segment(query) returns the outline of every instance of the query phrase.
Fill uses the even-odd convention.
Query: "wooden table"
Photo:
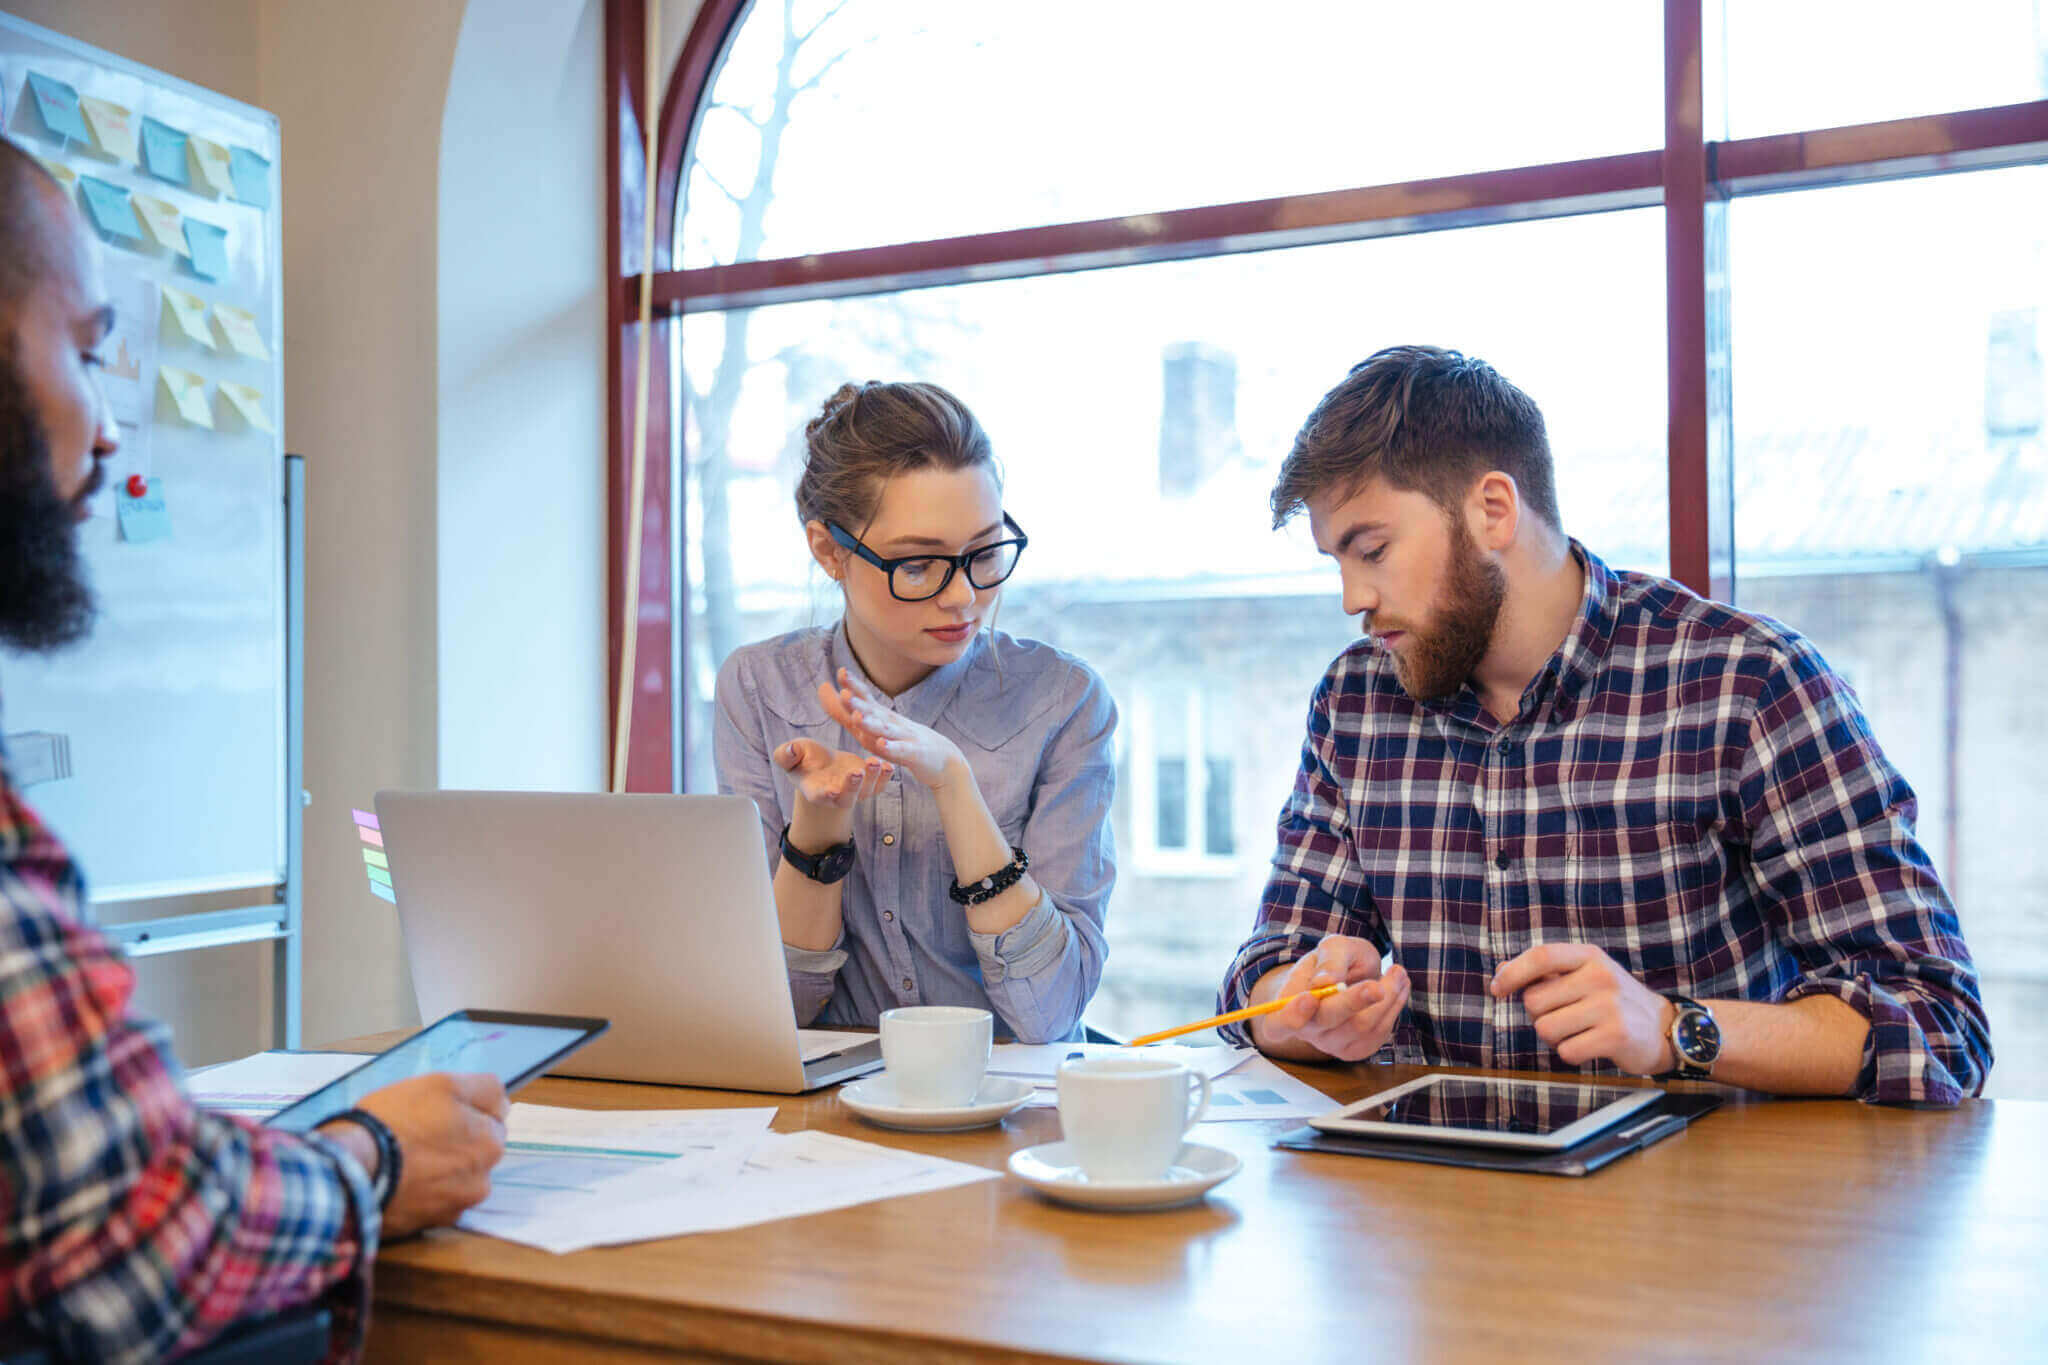
[[[1580,1180],[1276,1151],[1267,1144],[1284,1123],[1205,1125],[1199,1138],[1239,1154],[1245,1169],[1192,1209],[1147,1213],[1083,1212],[1046,1203],[1012,1177],[800,1219],[562,1257],[449,1230],[384,1249],[377,1266],[371,1361],[783,1360],[817,1362],[1221,1361],[1269,1365],[1376,1359],[1746,1359],[1963,1360],[2048,1358],[2048,1103],[1978,1101],[1946,1113],[1737,1096],[1686,1132]],[[814,1128],[1000,1169],[1011,1150],[1059,1137],[1056,1112],[1027,1108],[994,1129],[954,1135],[903,1135],[865,1125],[828,1092],[797,1099],[546,1078],[520,1096],[537,1103],[594,1108],[682,1108],[778,1103],[777,1130]],[[1289,1069],[1344,1102],[1414,1075],[1416,1071],[1362,1066]]]

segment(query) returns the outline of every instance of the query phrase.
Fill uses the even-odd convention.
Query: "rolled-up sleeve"
[[[736,652],[722,665],[715,686],[714,760],[720,793],[748,797],[758,810],[771,879],[780,863],[780,834],[787,821],[772,775],[774,770],[760,714],[749,700],[755,690],[744,672],[744,657]],[[793,1005],[799,1024],[810,1024],[822,1011],[834,992],[838,974],[848,959],[844,926],[832,949],[816,950],[783,945]]]
[[[1772,927],[1794,955],[1803,973],[1786,998],[1828,993],[1846,1002],[1870,1022],[1856,1094],[1865,1101],[1950,1105],[1981,1091],[1992,1060],[1989,1032],[1972,960],[1954,907],[1913,831],[1914,793],[1881,753],[1853,696],[1811,649],[1794,653],[1762,683],[1738,788],[1754,872],[1763,889]]]
[[[1274,968],[1300,959],[1329,934],[1368,938],[1384,955],[1390,951],[1389,939],[1352,855],[1343,783],[1337,772],[1339,742],[1331,718],[1340,659],[1312,697],[1297,778],[1279,816],[1276,849],[1254,928],[1228,967],[1219,994],[1219,1013],[1244,1007],[1257,981]],[[1223,1040],[1239,1046],[1252,1046],[1249,1029],[1242,1023],[1219,1027]]]
[[[1015,925],[998,935],[970,934],[991,1004],[1022,1043],[1065,1040],[1077,1034],[1082,1014],[1100,982],[1107,950],[1102,923],[1115,879],[1114,841],[1109,818],[1115,787],[1114,735],[1118,713],[1106,686],[1091,671],[1075,669],[1083,690],[1069,717],[1050,738],[1036,778],[1022,844],[1044,897]]]

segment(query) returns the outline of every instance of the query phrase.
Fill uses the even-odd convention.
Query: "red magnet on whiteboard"
[[[141,474],[131,474],[126,481],[125,488],[129,496],[133,498],[142,498],[147,494],[148,486],[146,479]]]

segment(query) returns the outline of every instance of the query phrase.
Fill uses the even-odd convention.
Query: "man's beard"
[[[75,502],[62,497],[51,471],[48,434],[35,411],[9,350],[0,351],[0,644],[23,651],[48,651],[79,640],[91,629],[96,606],[76,540]]]
[[[1435,701],[1451,696],[1468,680],[1487,652],[1506,594],[1505,576],[1499,565],[1481,554],[1461,518],[1451,517],[1451,547],[1446,579],[1428,629],[1409,629],[1405,649],[1392,652],[1397,679],[1404,690],[1417,701]]]

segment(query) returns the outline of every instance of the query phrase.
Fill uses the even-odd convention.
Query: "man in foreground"
[[[354,1117],[302,1138],[196,1109],[185,1095],[165,1030],[127,1015],[134,977],[109,943],[83,924],[84,880],[55,836],[41,825],[0,762],[0,1323],[23,1322],[71,1359],[154,1362],[194,1349],[232,1324],[333,1295],[339,1322],[333,1355],[352,1358],[361,1346],[372,1260],[379,1240],[450,1220],[489,1192],[489,1173],[503,1149],[506,1096],[494,1076],[429,1075],[372,1094]],[[32,158],[0,139],[0,640],[17,649],[52,650],[86,634],[93,612],[74,533],[116,442],[95,372],[111,322],[93,245],[74,206]]]
[[[1321,1001],[1307,997],[1253,1022],[1249,1040],[1276,1056],[1514,1068],[1705,1077],[1762,1091],[1950,1104],[1981,1089],[1992,1056],[1975,974],[1953,907],[1913,833],[1914,795],[1881,754],[1852,692],[1805,639],[1780,624],[1702,599],[1671,581],[1610,569],[1560,528],[1544,422],[1533,401],[1481,362],[1435,347],[1381,350],[1321,400],[1284,463],[1273,496],[1276,528],[1305,507],[1318,547],[1338,562],[1346,612],[1363,617],[1367,638],[1338,656],[1312,697],[1306,741],[1257,923],[1221,988],[1224,1010],[1341,981],[1349,988]]]

